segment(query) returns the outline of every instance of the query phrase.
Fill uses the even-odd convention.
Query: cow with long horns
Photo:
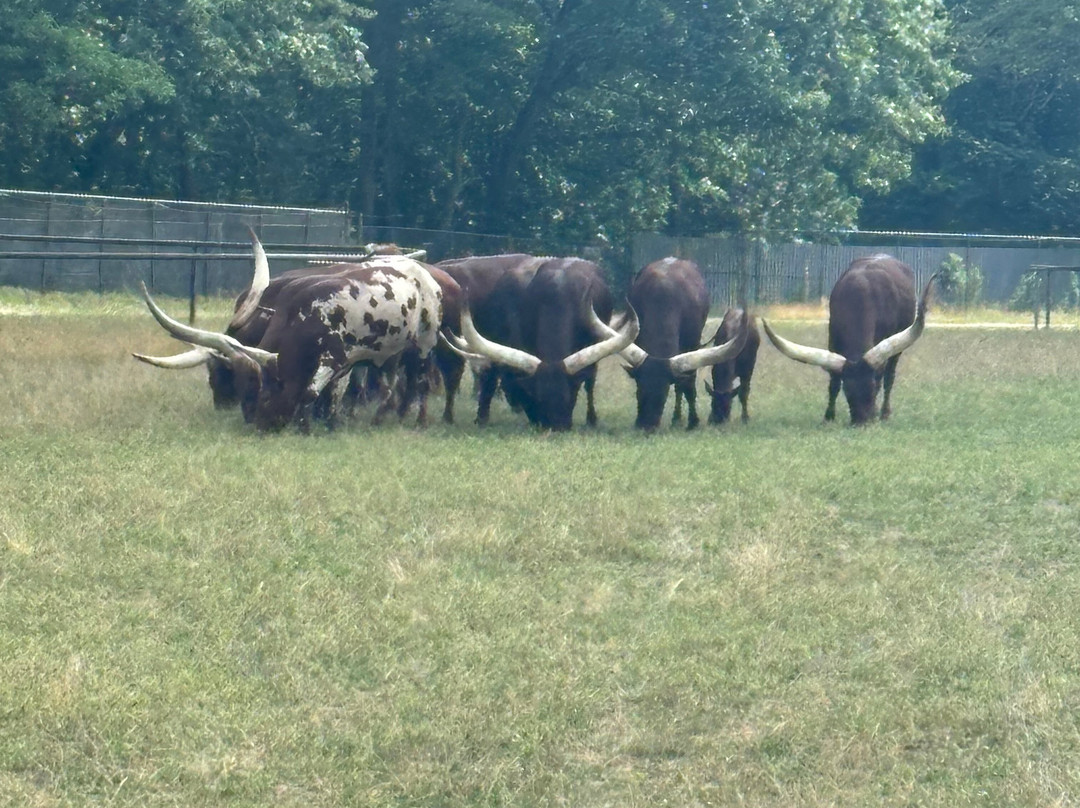
[[[733,398],[737,395],[741,405],[741,419],[744,423],[749,420],[748,401],[752,377],[760,344],[760,337],[756,325],[756,318],[740,308],[734,308],[727,311],[712,340],[714,345],[720,345],[735,337],[741,327],[746,327],[746,340],[741,350],[733,357],[714,364],[711,370],[712,383],[706,382],[705,389],[710,398],[710,412],[708,420],[709,424],[723,424],[729,420]]]
[[[524,254],[515,253],[484,256],[474,256],[442,261],[434,266],[450,275],[460,285],[463,297],[467,297],[475,328],[498,343],[518,344],[519,305],[522,294],[538,268],[546,259]],[[501,377],[512,405],[516,405],[515,390],[511,375],[489,361],[474,362],[478,380],[478,405],[476,421],[481,426],[489,421],[490,407]],[[453,418],[451,392],[448,387],[444,421],[451,422]],[[459,333],[459,315],[454,323],[448,315],[446,323],[452,333]],[[459,368],[458,379],[464,368],[465,360],[458,355]],[[438,357],[444,356],[449,347],[441,343]]]
[[[628,296],[629,302],[640,318],[640,332],[637,340],[619,354],[636,386],[637,410],[635,427],[649,431],[656,429],[659,425],[670,389],[675,386],[676,400],[672,423],[677,424],[681,418],[680,398],[686,398],[688,412],[687,429],[695,429],[699,423],[696,405],[697,369],[729,360],[739,353],[746,339],[746,327],[741,320],[728,341],[714,346],[699,347],[710,304],[708,292],[699,268],[693,261],[670,257],[649,264],[635,277]]]
[[[410,349],[416,349],[420,358],[425,360],[435,346],[442,315],[442,290],[423,265],[407,257],[391,256],[376,259],[332,275],[315,275],[289,281],[280,291],[257,346],[247,345],[231,335],[184,325],[167,316],[144,289],[144,296],[154,317],[172,336],[208,351],[231,367],[245,413],[260,430],[279,429],[293,419],[306,431],[316,402],[324,390],[334,390],[355,364],[367,362],[379,367]],[[244,304],[254,312],[262,306],[254,287]]]
[[[587,424],[595,425],[597,421],[594,396],[597,362],[626,348],[638,336],[639,324],[633,309],[620,329],[609,337],[598,339],[594,335],[611,316],[612,305],[610,293],[596,264],[577,258],[547,259],[539,266],[521,296],[516,324],[521,327],[518,345],[497,342],[478,332],[467,305],[463,308],[461,320],[463,339],[451,334],[449,340],[470,359],[493,362],[513,372],[521,404],[530,422],[547,429],[566,430],[571,428],[573,412],[580,389],[584,385],[587,397]]]
[[[278,296],[294,281],[322,275],[337,274],[355,268],[356,264],[319,265],[289,270],[271,279],[268,261],[264,249],[252,230],[252,239],[254,264],[253,278],[248,288],[239,294],[234,305],[234,313],[224,333],[244,345],[255,347],[260,343],[276,307]],[[135,358],[157,367],[168,369],[183,369],[206,366],[208,370],[208,380],[215,408],[226,409],[239,404],[245,391],[239,389],[233,361],[219,352],[202,346],[195,346],[184,352],[170,356],[153,356],[133,352]],[[250,380],[241,379],[241,387]]]
[[[823,368],[830,374],[828,405],[824,417],[826,421],[834,420],[836,398],[842,388],[848,403],[852,425],[864,424],[875,418],[878,389],[885,387],[880,417],[886,420],[891,413],[890,397],[899,355],[916,341],[923,331],[930,291],[936,274],[926,283],[920,299],[916,299],[915,274],[910,267],[892,256],[881,254],[854,260],[837,281],[830,295],[829,350],[800,345],[779,337],[763,318],[762,324],[768,337],[783,354],[795,360]]]

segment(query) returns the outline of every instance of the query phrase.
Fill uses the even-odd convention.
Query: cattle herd
[[[670,390],[675,389],[674,423],[680,422],[685,399],[688,429],[697,427],[697,370],[711,368],[709,423],[727,422],[737,394],[743,422],[760,339],[755,317],[741,309],[729,309],[712,339],[700,342],[711,305],[704,279],[694,262],[670,257],[647,265],[633,280],[623,312],[616,314],[612,295],[597,264],[578,258],[545,258],[515,254],[454,259],[431,265],[405,255],[375,255],[360,262],[295,269],[271,279],[265,251],[252,233],[255,270],[251,285],[237,299],[233,317],[224,332],[201,329],[169,318],[142,287],[148,308],[167,333],[191,346],[173,357],[133,356],[149,364],[171,369],[206,366],[215,407],[240,406],[245,418],[260,430],[277,430],[293,422],[305,433],[316,419],[332,425],[360,402],[377,399],[376,422],[394,408],[401,417],[415,402],[423,425],[431,378],[441,378],[445,393],[444,421],[452,423],[454,403],[466,365],[475,373],[478,392],[477,424],[487,423],[493,398],[500,387],[508,403],[540,428],[569,430],[580,388],[586,388],[586,424],[596,424],[595,386],[597,362],[616,354],[636,386],[638,429],[658,428]],[[932,277],[917,300],[914,271],[893,257],[878,255],[853,261],[837,282],[830,297],[829,349],[802,346],[782,338],[762,319],[764,333],[785,356],[824,368],[830,375],[826,420],[834,419],[836,398],[843,388],[854,425],[876,418],[878,389],[884,387],[880,418],[888,418],[897,360],[922,333]]]

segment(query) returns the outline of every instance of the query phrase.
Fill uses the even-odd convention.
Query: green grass
[[[900,363],[891,423],[860,429],[821,424],[827,377],[762,345],[749,424],[643,436],[633,431],[633,388],[613,361],[600,368],[600,429],[556,436],[534,432],[499,403],[489,430],[475,428],[466,395],[455,427],[353,423],[335,433],[256,435],[235,412],[213,412],[203,372],[166,372],[133,362],[128,352],[176,350],[141,306],[124,299],[56,297],[0,325],[0,805],[478,805],[1065,805],[1080,791],[1080,626],[1073,614],[1080,591],[1080,473],[1080,347],[1076,333],[931,328]],[[787,321],[784,335],[824,345],[824,325]],[[204,324],[227,320],[228,301],[210,301]]]

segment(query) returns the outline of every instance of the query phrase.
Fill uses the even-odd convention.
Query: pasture
[[[453,427],[435,419],[429,428],[357,421],[334,433],[257,435],[236,412],[214,412],[203,371],[169,372],[136,363],[128,351],[167,353],[176,349],[134,296],[37,296],[4,289],[0,310],[0,804],[306,806],[1066,805],[1080,797],[1080,467],[1080,332],[942,327],[949,315],[932,309],[925,335],[899,362],[892,422],[860,429],[822,424],[827,376],[761,345],[748,424],[637,434],[631,383],[613,359],[604,360],[597,385],[600,428],[556,435],[534,431],[498,401],[489,429],[477,429],[466,382]],[[814,311],[767,311],[785,337],[824,346],[825,325],[791,319]],[[229,303],[209,301],[200,323],[223,326]]]

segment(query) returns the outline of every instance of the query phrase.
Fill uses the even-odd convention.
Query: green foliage
[[[345,0],[258,0],[246,4],[225,0],[72,0],[46,15],[21,2],[2,24],[9,42],[0,88],[31,121],[19,161],[5,161],[8,184],[214,199],[350,204],[373,223],[481,230],[538,236],[552,243],[604,243],[621,250],[630,232],[645,228],[691,233],[729,228],[768,232],[853,224],[862,194],[887,188],[908,172],[912,145],[944,128],[939,104],[958,78],[950,63],[942,2],[719,0],[701,4],[660,0],[568,0],[554,4],[519,0],[372,0],[370,11]],[[75,54],[88,96],[68,104],[59,90]],[[83,45],[37,49],[34,33],[53,25]],[[33,151],[42,135],[55,134],[66,114],[66,148]],[[44,50],[45,77],[35,77],[30,52]],[[14,128],[0,132],[0,146],[19,138]]]
[[[1046,272],[1030,271],[1022,275],[1008,303],[1009,309],[1017,311],[1038,311],[1046,305]],[[1063,280],[1059,276],[1064,273],[1052,273],[1050,303],[1052,308],[1062,308],[1075,309],[1080,303],[1080,280],[1076,272],[1067,272]]]
[[[966,309],[980,301],[983,281],[983,275],[979,267],[969,263],[961,256],[955,253],[950,253],[939,267],[938,284],[943,300],[948,303]]]
[[[343,191],[326,183],[340,167],[339,159],[317,160],[317,152],[333,144],[332,133],[348,126],[338,118],[356,91],[371,76],[358,26],[367,14],[343,0],[235,3],[224,0],[101,2],[81,0],[57,6],[50,14],[20,2],[0,25],[0,101],[18,113],[0,120],[1,182],[16,186],[236,201],[257,196],[267,202],[341,201]]]
[[[113,118],[147,103],[168,101],[175,90],[161,65],[130,57],[107,46],[105,33],[88,9],[79,9],[59,19],[32,3],[16,3],[0,15],[0,149],[0,181],[6,185],[55,186],[70,189],[72,181],[70,161],[85,150],[87,142]]]
[[[1071,0],[955,0],[949,4],[958,65],[970,79],[951,93],[944,107],[952,128],[947,134],[930,140],[916,152],[915,171],[895,194],[872,197],[865,207],[860,226],[944,231],[1043,234],[1080,232],[1080,214],[1073,200],[1080,183],[1080,57],[1074,43],[1080,39],[1080,4]]]

